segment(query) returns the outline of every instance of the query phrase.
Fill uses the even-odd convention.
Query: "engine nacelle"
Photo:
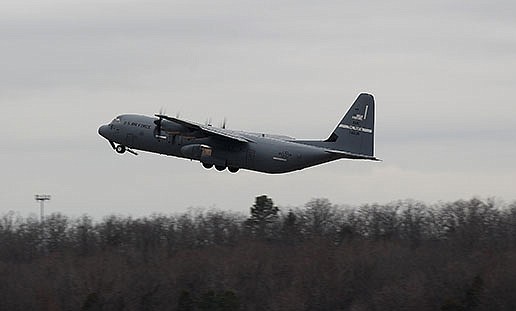
[[[169,133],[169,135],[183,135],[190,134],[192,131],[186,127],[180,124],[175,123],[167,120],[163,120],[161,123],[161,130],[165,132]]]

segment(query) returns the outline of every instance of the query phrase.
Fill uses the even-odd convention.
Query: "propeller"
[[[154,130],[156,138],[163,138],[162,133],[162,124],[163,116],[165,115],[165,111],[163,107],[161,107],[159,113],[159,114],[154,115],[158,117],[158,119],[154,121],[154,123],[156,126],[155,130]]]

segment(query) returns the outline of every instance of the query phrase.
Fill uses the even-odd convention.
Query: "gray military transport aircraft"
[[[101,126],[98,131],[101,136],[108,140],[113,149],[120,154],[127,152],[137,155],[132,149],[136,149],[200,161],[205,168],[209,169],[213,167],[220,171],[227,169],[234,173],[240,169],[244,169],[268,173],[285,173],[343,158],[379,161],[374,155],[374,129],[375,109],[373,95],[361,93],[327,140],[299,140],[286,136],[247,132],[226,129],[224,124],[221,128],[179,119],[162,114],[157,114],[153,117],[131,114],[121,115],[115,118],[110,124]]]

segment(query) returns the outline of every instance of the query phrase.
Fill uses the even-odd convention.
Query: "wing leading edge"
[[[196,130],[201,131],[213,136],[225,139],[246,143],[251,142],[255,142],[247,138],[236,134],[227,130],[223,129],[216,128],[188,121],[183,120],[176,118],[164,115],[157,114],[155,116],[169,121],[177,123],[191,130]]]

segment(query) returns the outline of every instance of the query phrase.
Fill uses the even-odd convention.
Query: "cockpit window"
[[[120,117],[115,117],[117,118],[113,119],[112,123],[120,123],[121,122]]]

